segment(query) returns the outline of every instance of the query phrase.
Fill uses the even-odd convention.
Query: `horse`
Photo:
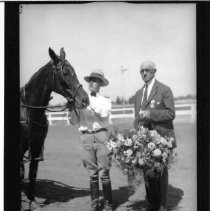
[[[21,175],[24,179],[24,155],[28,150],[29,154],[29,183],[27,193],[27,197],[31,202],[35,201],[35,188],[39,161],[44,160],[43,153],[44,141],[47,135],[48,129],[48,123],[45,111],[51,98],[51,94],[53,91],[65,97],[70,105],[71,109],[85,109],[89,104],[88,96],[79,82],[74,69],[69,62],[65,59],[66,55],[64,48],[60,48],[60,56],[56,55],[54,51],[49,47],[49,55],[51,59],[47,64],[42,67],[30,78],[29,82],[25,84],[25,86],[20,88],[20,163]]]

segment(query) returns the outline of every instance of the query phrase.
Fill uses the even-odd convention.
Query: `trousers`
[[[153,178],[145,177],[146,185],[145,183],[146,195],[147,199],[150,205],[154,208],[158,208],[161,206],[166,207],[167,205],[168,186],[168,171],[167,167],[165,167],[162,175],[158,178]]]
[[[91,134],[82,134],[81,137],[81,142],[82,144],[80,152],[84,166],[88,171],[89,176],[91,182],[98,181],[99,177],[100,177],[102,182],[105,183],[110,183],[110,176],[109,172],[111,167],[111,151],[107,148],[108,135],[107,131],[102,131],[97,133]]]

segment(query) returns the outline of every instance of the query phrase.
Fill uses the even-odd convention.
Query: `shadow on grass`
[[[167,207],[167,211],[175,211],[178,207],[179,202],[181,201],[184,194],[183,190],[180,189],[172,186],[173,185],[169,185],[168,190],[168,196]],[[139,201],[135,201],[127,206],[128,209],[126,210],[139,211],[144,210],[142,209],[147,207],[146,206],[147,202],[145,200],[141,200]]]
[[[49,180],[37,180],[36,186],[35,197],[36,197],[38,201],[40,206],[42,207],[52,203],[59,202],[66,202],[74,198],[79,197],[90,196],[90,190],[88,189],[82,189],[66,185],[60,182]],[[133,193],[134,195],[135,190],[129,187],[130,186],[126,186],[124,187],[120,187],[116,190],[112,190],[114,204],[113,208],[114,210],[122,204],[124,204]],[[22,207],[21,211],[32,211],[28,208],[29,204],[28,206],[29,201],[27,199],[23,199],[23,201],[25,200]],[[27,192],[28,182],[24,182],[23,184],[22,191],[25,195],[25,197],[27,196]],[[101,202],[102,205],[101,210],[103,206],[103,192],[104,191],[100,190]]]
[[[115,190],[112,191],[114,204],[113,205],[113,209],[116,210],[120,205],[125,203],[126,202],[127,202],[129,197],[135,193],[133,192],[135,192],[133,188],[128,186],[122,186],[124,187],[119,187],[119,189]]]
[[[167,207],[167,211],[171,211],[176,209],[177,208],[180,201],[181,201],[184,194],[184,191],[178,188],[174,187],[171,185],[169,185],[168,192],[168,198]]]
[[[72,199],[77,197],[81,197],[85,196],[90,195],[90,193],[89,189],[82,189],[71,186],[69,186],[60,182],[49,180],[45,180],[37,180],[35,193],[35,197],[44,199],[44,203],[45,205],[56,202],[66,202]],[[23,185],[22,190],[26,195],[27,197],[27,192],[28,184],[26,181]]]

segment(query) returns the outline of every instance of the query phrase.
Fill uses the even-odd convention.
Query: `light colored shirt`
[[[71,118],[70,121],[73,125],[75,124],[79,124],[79,131],[92,131],[97,130],[101,128],[107,128],[110,124],[111,104],[111,100],[97,93],[95,97],[90,95],[89,96],[90,105],[85,109],[77,110],[78,112],[78,117],[74,114],[75,116],[70,115]]]
[[[151,81],[150,80],[148,84],[147,82],[148,87],[147,92],[147,101],[149,96],[151,92],[151,91],[156,79],[155,80],[155,76]],[[143,101],[144,96],[143,98],[145,90],[145,84],[144,86],[143,93],[141,101],[141,105]]]

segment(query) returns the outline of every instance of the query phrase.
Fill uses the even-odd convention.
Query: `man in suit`
[[[140,67],[140,73],[143,80],[145,84],[140,90],[136,92],[135,99],[135,113],[134,128],[138,130],[139,124],[151,130],[155,130],[162,136],[174,134],[173,119],[174,121],[175,115],[174,98],[171,89],[167,86],[159,82],[155,78],[155,74],[157,70],[154,61],[144,61]],[[145,175],[145,181],[146,197],[148,204],[147,211],[166,211],[167,196],[168,186],[168,170],[166,166],[162,174],[159,178],[152,178]]]

